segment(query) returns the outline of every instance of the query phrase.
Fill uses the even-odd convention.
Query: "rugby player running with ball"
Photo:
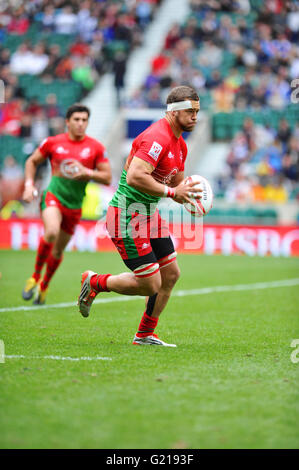
[[[173,243],[156,207],[161,197],[169,197],[181,204],[187,202],[192,203],[191,198],[201,198],[201,190],[194,187],[195,183],[184,183],[184,166],[187,155],[187,147],[182,135],[183,131],[191,132],[195,127],[200,106],[198,94],[191,88],[186,86],[178,86],[171,91],[167,99],[167,109],[165,117],[153,124],[138,136],[133,142],[131,150],[120,179],[119,186],[109,205],[106,221],[108,233],[126,265],[132,272],[125,272],[117,275],[101,274],[88,270],[82,274],[80,294],[78,300],[79,310],[84,317],[88,317],[92,303],[98,293],[112,291],[120,294],[146,296],[146,308],[133,341],[134,345],[157,345],[174,347],[177,345],[165,343],[154,333],[158,320],[170,297],[172,290],[180,275]]]

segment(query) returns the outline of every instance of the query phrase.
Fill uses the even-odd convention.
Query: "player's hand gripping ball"
[[[67,160],[63,160],[60,166],[60,169],[63,176],[69,179],[71,179],[73,178],[75,174],[79,172],[79,170],[78,166],[74,165],[75,161],[74,160],[66,159]]]
[[[195,217],[201,217],[207,215],[212,207],[213,201],[213,194],[212,189],[207,179],[199,175],[193,175],[185,178],[185,184],[193,182],[199,182],[193,187],[198,187],[202,189],[201,195],[201,199],[190,198],[194,201],[195,206],[189,203],[184,203],[184,206],[188,212],[189,212]]]

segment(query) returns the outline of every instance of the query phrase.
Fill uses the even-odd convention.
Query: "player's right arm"
[[[30,203],[37,195],[37,190],[34,184],[34,180],[37,168],[42,162],[46,160],[38,147],[26,161],[25,166],[25,186],[22,199],[26,202]]]
[[[165,185],[155,180],[151,174],[155,168],[150,163],[134,156],[127,171],[127,183],[131,186],[140,191],[153,196],[163,197],[167,196],[168,186]],[[172,189],[172,196],[175,201],[181,204],[185,202],[193,203],[189,196],[200,198],[201,189],[193,188],[196,182],[186,184],[182,183]]]

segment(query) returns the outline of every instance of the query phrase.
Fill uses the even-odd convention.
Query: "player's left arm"
[[[109,161],[98,162],[95,169],[91,169],[86,167],[79,162],[75,161],[68,166],[77,168],[73,174],[73,179],[78,180],[88,181],[92,180],[98,183],[106,185],[111,185],[112,176],[111,167]]]
[[[89,179],[101,184],[110,185],[112,180],[112,175],[110,163],[107,161],[103,162],[101,162],[97,163],[96,167],[97,168],[93,170],[89,170],[88,174],[89,178]]]

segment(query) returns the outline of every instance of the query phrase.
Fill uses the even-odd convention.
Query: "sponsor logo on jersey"
[[[142,248],[143,249],[144,249],[148,248],[150,244],[148,243],[143,243]]]
[[[174,154],[171,152],[168,153],[168,158],[171,159],[175,158],[174,157]]]
[[[162,150],[162,146],[158,143],[154,141],[152,145],[150,151],[149,149],[148,155],[150,155],[156,162]]]
[[[59,154],[68,154],[69,152],[69,150],[64,148],[65,147],[59,146],[56,148],[56,152]]]
[[[80,156],[83,158],[86,158],[90,156],[90,151],[92,150],[88,147],[86,148],[85,148],[80,152]]]

